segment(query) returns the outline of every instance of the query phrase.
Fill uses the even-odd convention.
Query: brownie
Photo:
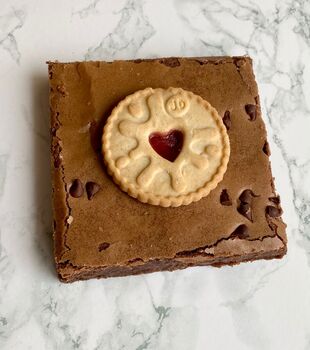
[[[252,60],[248,57],[206,57],[202,58],[174,58],[105,62],[83,62],[69,63],[49,62],[52,152],[55,260],[60,281],[67,282],[92,278],[130,275],[157,271],[181,269],[191,266],[208,265],[221,266],[259,259],[281,258],[286,252],[287,243],[279,197],[276,193],[269,163],[270,152],[260,106],[258,92],[252,68]],[[172,86],[191,91],[211,103],[222,118],[228,132],[231,152],[227,170],[223,179],[211,193],[197,202],[175,208],[167,208],[142,203],[120,190],[107,173],[103,161],[101,142],[103,127],[113,108],[128,95],[145,88],[167,88]]]

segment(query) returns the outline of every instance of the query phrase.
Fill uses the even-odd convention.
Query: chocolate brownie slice
[[[97,277],[119,276],[165,270],[171,270],[200,265],[213,265],[217,266],[261,259],[281,258],[286,252],[286,242],[285,225],[281,218],[280,200],[275,191],[269,160],[270,153],[260,107],[257,87],[252,69],[252,60],[248,57],[206,57],[202,58],[170,58],[146,60],[103,62],[49,63],[52,152],[55,258],[59,278],[66,282]],[[208,196],[187,206],[165,208],[141,203],[120,190],[108,175],[102,161],[101,146],[102,129],[107,118],[118,102],[136,91],[149,87],[166,88],[171,86],[182,88],[193,92],[211,103],[222,117],[229,134],[231,152],[228,167],[223,179]]]

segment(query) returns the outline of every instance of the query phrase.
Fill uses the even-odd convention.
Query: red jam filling
[[[183,133],[178,130],[172,130],[166,133],[155,132],[150,134],[149,139],[150,144],[155,151],[162,157],[166,159],[171,162],[174,162],[180,153],[182,149],[183,143]]]

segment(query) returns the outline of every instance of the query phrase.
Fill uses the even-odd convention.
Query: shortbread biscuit
[[[158,89],[147,88],[128,96],[115,107],[105,125],[102,140],[104,160],[110,174],[123,191],[142,202],[166,207],[186,205],[199,200],[215,188],[222,179],[226,170],[229,159],[230,149],[228,134],[222,120],[215,109],[206,101],[199,96],[179,88]]]

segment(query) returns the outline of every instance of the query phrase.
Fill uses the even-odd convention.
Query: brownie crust
[[[59,278],[65,282],[96,277],[120,276],[166,270],[182,269],[189,266],[237,264],[241,262],[262,259],[281,258],[286,252],[286,243],[285,225],[281,218],[280,200],[275,191],[269,160],[270,153],[264,123],[262,119],[257,88],[252,69],[252,60],[248,57],[207,57],[203,58],[174,58],[130,61],[65,63],[49,62],[52,151],[55,259]],[[105,121],[116,104],[129,94],[147,87],[166,88],[171,86],[178,87],[192,91],[211,103],[222,117],[230,138],[231,154],[227,171],[221,183],[206,197],[195,203],[177,208],[163,208],[141,203],[122,192],[112,181],[108,175],[102,161],[100,140]]]

